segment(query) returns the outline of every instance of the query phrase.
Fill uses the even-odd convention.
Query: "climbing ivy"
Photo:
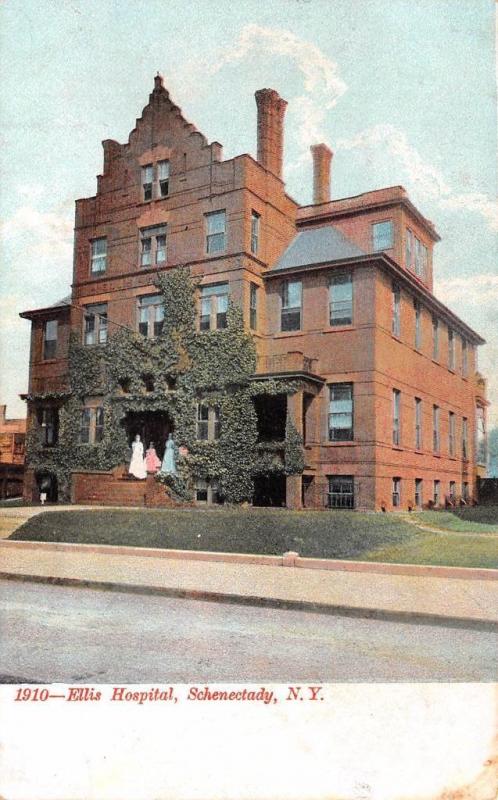
[[[27,461],[30,467],[56,475],[61,498],[69,499],[71,470],[110,470],[129,460],[130,451],[124,421],[128,413],[163,412],[171,420],[176,444],[184,454],[178,456],[178,476],[156,476],[178,500],[191,500],[195,479],[216,480],[222,497],[231,504],[252,500],[254,476],[264,472],[301,473],[304,467],[302,439],[292,423],[287,420],[285,442],[258,444],[257,417],[253,400],[259,394],[292,394],[302,386],[298,380],[254,380],[256,356],[253,338],[244,329],[241,309],[229,302],[226,329],[199,333],[196,329],[195,282],[186,267],[179,267],[158,276],[156,284],[166,308],[163,329],[156,339],[148,339],[130,330],[121,328],[112,334],[105,346],[83,346],[76,335],[71,336],[69,352],[69,394],[30,397],[36,406],[49,398],[59,406],[59,433],[57,445],[49,448],[42,445],[40,428],[35,426],[28,436]],[[91,445],[79,443],[81,410],[86,397],[103,397],[104,433],[102,443]],[[209,405],[220,406],[221,436],[215,441],[197,441],[196,436],[196,407],[200,399]]]

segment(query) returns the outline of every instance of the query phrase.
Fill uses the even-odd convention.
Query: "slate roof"
[[[351,258],[365,255],[364,251],[351,241],[335,227],[328,226],[313,228],[299,232],[274,266],[272,272],[290,268],[316,264],[325,262]]]

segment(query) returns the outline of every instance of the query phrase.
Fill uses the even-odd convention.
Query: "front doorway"
[[[169,434],[173,432],[173,427],[169,417],[165,412],[151,411],[145,412],[128,412],[122,423],[126,431],[129,447],[138,433],[144,446],[145,451],[152,442],[159,459],[163,458],[166,442]]]
[[[55,474],[45,471],[40,471],[35,473],[35,484],[33,501],[38,502],[40,501],[42,493],[45,494],[45,502],[50,503],[58,503],[58,482]]]
[[[254,483],[253,506],[262,507],[285,507],[286,503],[286,475],[279,473],[273,474],[259,475],[254,478]]]

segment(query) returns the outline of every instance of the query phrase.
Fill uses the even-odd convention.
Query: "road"
[[[311,680],[321,682],[463,681],[497,681],[498,675],[496,634],[486,631],[342,617],[296,611],[271,609],[40,584],[0,581],[1,632],[0,683],[63,683],[246,682],[283,682]]]

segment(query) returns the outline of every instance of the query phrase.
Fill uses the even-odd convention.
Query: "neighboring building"
[[[22,496],[23,490],[25,450],[26,426],[26,419],[6,419],[6,405],[0,405],[0,500]]]
[[[224,161],[220,143],[209,143],[180,113],[157,75],[152,95],[126,144],[104,140],[104,166],[95,197],[76,201],[73,295],[55,306],[21,314],[33,323],[28,401],[29,427],[37,443],[31,452],[25,488],[27,498],[37,497],[41,481],[50,482],[53,500],[63,479],[74,501],[164,505],[169,501],[163,488],[149,477],[145,483],[127,481],[123,448],[114,447],[116,437],[128,445],[137,432],[161,446],[171,431],[182,448],[182,479],[198,504],[253,497],[254,504],[387,510],[441,505],[475,496],[477,455],[485,425],[484,384],[476,379],[476,348],[484,340],[433,295],[433,246],[439,239],[433,224],[416,209],[400,185],[342,199],[330,200],[331,151],[323,143],[313,147],[314,203],[302,208],[286,193],[282,175],[284,102],[273,89],[256,91],[258,118],[257,160],[246,154]],[[221,354],[229,333],[230,300],[242,309],[245,330],[253,339],[258,359],[248,379],[234,355],[234,375],[216,381],[198,377],[215,335]],[[196,333],[190,339],[172,319],[179,312],[174,301],[168,307],[157,287],[184,264],[196,281]],[[143,338],[142,386],[130,364],[134,349],[112,350],[130,328]],[[237,439],[235,418],[225,398],[236,398],[243,417]],[[176,363],[170,350],[183,334],[190,345],[176,348]],[[166,367],[160,374],[155,365],[160,351]]]

